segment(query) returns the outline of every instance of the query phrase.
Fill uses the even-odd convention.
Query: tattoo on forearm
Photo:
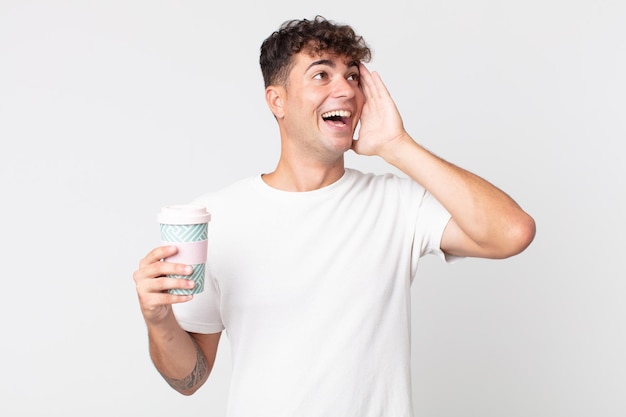
[[[170,378],[164,375],[162,376],[170,386],[178,391],[187,391],[194,388],[203,381],[206,376],[208,367],[207,366],[207,362],[197,342],[192,337],[192,340],[196,349],[196,363],[194,368],[187,377],[180,379]]]

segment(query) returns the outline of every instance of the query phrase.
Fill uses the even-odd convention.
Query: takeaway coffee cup
[[[204,206],[187,204],[183,205],[171,205],[163,207],[157,216],[160,226],[161,240],[163,245],[175,245],[179,251],[174,255],[163,260],[170,262],[187,264],[193,267],[193,273],[189,275],[168,275],[168,277],[193,280],[197,284],[191,289],[173,289],[168,291],[172,294],[181,295],[198,294],[204,290],[205,267],[207,258],[208,223],[211,217]]]

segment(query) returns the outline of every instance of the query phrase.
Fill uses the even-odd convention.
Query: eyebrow
[[[333,68],[337,66],[336,65],[334,61],[327,59],[323,59],[321,60],[315,61],[310,64],[307,68],[307,71],[311,68],[318,65],[325,65],[329,66]]]
[[[315,61],[310,64],[307,68],[307,71],[311,68],[318,65],[325,65],[334,68],[336,67],[336,63],[334,61],[327,59],[320,59],[322,60]],[[351,67],[357,67],[358,69],[358,63],[357,61],[353,61],[346,65],[350,68]]]

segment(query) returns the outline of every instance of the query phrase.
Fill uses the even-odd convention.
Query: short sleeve
[[[430,254],[435,255],[449,264],[463,258],[457,256],[449,255],[442,251],[441,246],[441,241],[445,228],[451,219],[451,215],[433,195],[425,191],[419,208],[415,232],[414,259]]]
[[[211,333],[217,333],[225,329],[220,316],[219,297],[212,280],[208,279],[205,283],[205,288],[202,293],[194,295],[194,298],[188,302],[173,304],[172,307],[174,314],[180,326],[185,330],[189,332],[208,334]]]

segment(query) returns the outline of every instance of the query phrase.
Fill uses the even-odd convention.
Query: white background
[[[0,304],[0,416],[224,416],[229,377],[229,351],[226,337],[212,378],[194,397],[184,397],[169,389],[152,366],[131,276],[142,256],[159,242],[156,213],[162,205],[183,202],[241,178],[274,169],[278,154],[277,127],[264,102],[258,55],[260,43],[286,19],[321,16],[350,24],[367,39],[375,53],[370,68],[379,71],[399,106],[409,132],[425,146],[446,159],[479,174],[511,194],[538,222],[537,239],[525,253],[505,261],[468,260],[448,267],[434,258],[424,258],[421,275],[414,284],[413,327],[414,404],[417,416],[536,416],[626,416],[626,362],[624,256],[625,170],[622,153],[626,136],[626,8],[621,0],[472,0],[342,2],[322,0],[301,5],[293,1],[0,1],[0,197],[2,294]],[[383,172],[391,169],[378,159],[349,155],[346,164],[366,171]]]

